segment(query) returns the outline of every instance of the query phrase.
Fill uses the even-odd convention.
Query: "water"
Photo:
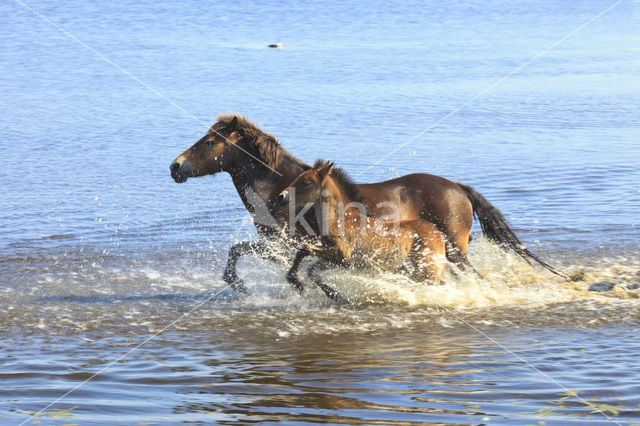
[[[317,2],[312,5],[242,2],[231,5],[114,0],[107,4],[37,1],[29,5],[187,111],[176,108],[13,0],[0,5],[4,25],[0,29],[0,145],[2,149],[0,216],[0,423],[83,424],[262,423],[405,424],[430,423],[497,424],[632,423],[640,421],[640,370],[637,363],[640,283],[638,216],[640,209],[639,2],[626,0],[389,157],[377,167],[367,168],[611,5],[607,1],[391,3]],[[348,169],[358,181],[374,181],[416,171],[429,172],[470,184],[504,212],[530,249],[577,278],[569,283],[525,264],[475,236],[470,259],[486,279],[448,276],[444,286],[426,287],[392,275],[377,277],[350,272],[334,274],[329,280],[361,304],[339,310],[314,289],[300,298],[285,284],[283,267],[245,257],[239,267],[252,295],[236,300],[219,279],[230,244],[256,235],[227,175],[194,179],[178,186],[168,175],[169,162],[201,136],[218,114],[229,110],[244,113],[307,162],[323,156]],[[28,418],[88,378],[92,379],[33,418]],[[281,51],[265,47],[279,38],[284,42]]]

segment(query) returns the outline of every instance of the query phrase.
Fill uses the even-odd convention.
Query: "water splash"
[[[613,303],[626,299],[633,306],[640,296],[640,261],[628,257],[614,258],[584,258],[575,263],[561,266],[569,274],[570,279],[558,277],[541,268],[530,265],[514,254],[505,251],[484,239],[477,239],[471,244],[470,261],[481,276],[468,272],[461,271],[450,265],[440,286],[413,282],[403,275],[387,273],[376,273],[336,268],[323,273],[323,278],[346,295],[358,305],[389,305],[437,307],[460,310],[510,307],[525,308],[538,308],[550,305],[583,301]],[[286,268],[274,265],[270,267],[260,263],[258,268],[245,267],[241,274],[248,276],[259,294],[266,296],[265,287],[278,288],[289,285],[282,279]],[[314,290],[312,281],[306,279],[312,297],[325,297],[319,292]],[[287,291],[281,289],[270,293],[283,295]],[[285,265],[287,258],[281,258]]]

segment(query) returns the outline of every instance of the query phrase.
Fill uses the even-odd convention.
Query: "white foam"
[[[440,307],[459,310],[482,309],[498,307],[537,308],[554,304],[581,301],[594,301],[605,303],[624,300],[634,305],[640,301],[640,290],[633,287],[640,287],[639,261],[629,259],[589,259],[589,264],[564,265],[560,268],[574,279],[568,280],[552,274],[540,266],[529,265],[517,256],[481,239],[471,244],[470,261],[482,277],[478,277],[471,272],[455,273],[452,265],[444,275],[443,284],[416,283],[402,275],[387,273],[380,274],[335,268],[324,272],[322,276],[326,283],[334,287],[359,304],[377,304]],[[260,306],[265,302],[270,304],[284,296],[291,302],[291,293],[286,290],[288,285],[283,278],[286,268],[253,259],[243,264],[241,275],[248,278],[254,294],[251,299]],[[305,275],[300,273],[310,290],[305,296],[313,298],[324,296]],[[611,291],[591,291],[599,283],[616,284]]]

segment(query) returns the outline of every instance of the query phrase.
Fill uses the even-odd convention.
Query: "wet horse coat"
[[[334,168],[333,163],[328,163],[318,160],[314,168],[301,173],[280,195],[280,202],[284,205],[291,203],[300,208],[312,204],[322,232],[321,239],[321,246],[307,245],[298,252],[287,277],[301,292],[303,287],[296,275],[299,264],[304,257],[311,254],[318,257],[329,265],[345,265],[354,264],[359,267],[398,272],[405,271],[416,281],[424,281],[439,282],[445,262],[445,241],[442,234],[431,222],[421,219],[398,221],[388,221],[366,216],[357,206],[363,201],[354,185],[344,171]],[[311,276],[331,299],[340,300],[337,292],[326,285],[314,274],[320,266],[315,265],[310,268]]]
[[[170,167],[172,178],[179,183],[185,182],[188,178],[223,172],[229,173],[243,203],[252,216],[260,238],[276,239],[284,243],[316,236],[318,231],[313,211],[304,216],[309,226],[296,222],[294,231],[289,233],[289,209],[277,202],[278,194],[303,171],[308,170],[309,166],[285,150],[273,136],[263,131],[246,118],[236,115],[228,114],[219,116],[217,121],[203,137],[174,160]],[[555,270],[524,247],[498,209],[472,188],[435,175],[416,173],[376,183],[356,184],[369,215],[380,217],[392,213],[391,205],[395,206],[398,220],[423,219],[433,223],[444,235],[446,242],[446,255],[450,261],[462,267],[469,264],[466,255],[474,214],[478,219],[486,237],[514,251],[527,261],[535,261],[556,274]],[[224,277],[225,281],[241,292],[244,288],[242,282],[236,275],[235,268],[238,257],[251,251],[261,255],[266,244],[264,240],[239,243],[231,247]],[[293,239],[287,237],[287,233],[294,235]]]

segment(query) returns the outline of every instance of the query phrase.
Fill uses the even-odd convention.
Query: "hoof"
[[[248,294],[248,291],[244,283],[241,279],[238,279],[230,283],[230,287],[238,293],[243,294]]]
[[[351,302],[344,296],[338,293],[337,293],[332,297],[331,297],[335,302],[342,306],[351,305]]]
[[[234,274],[224,274],[223,279],[232,289],[238,293],[244,294],[248,294],[246,287],[241,279]]]
[[[325,284],[319,284],[320,287],[327,296],[332,300],[340,305],[351,305],[350,301],[344,296],[331,287]]]
[[[286,278],[289,283],[290,283],[295,287],[299,294],[302,294],[304,289],[302,282],[300,282],[294,274],[287,274]]]
[[[232,302],[237,300],[241,298],[238,292],[231,288],[226,288],[216,294],[215,301],[224,302]]]
[[[248,294],[248,290],[246,288],[244,284],[240,279],[239,281],[234,283],[231,285],[232,289],[241,294]]]

